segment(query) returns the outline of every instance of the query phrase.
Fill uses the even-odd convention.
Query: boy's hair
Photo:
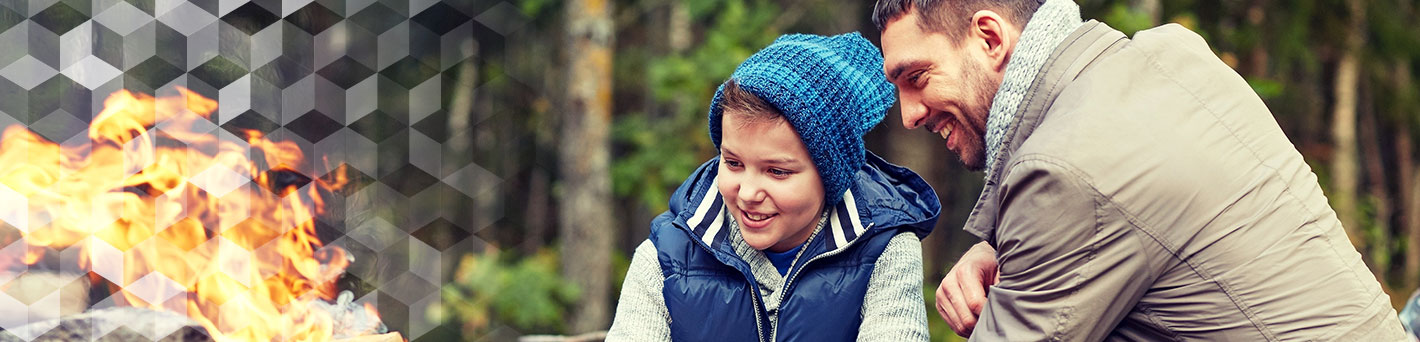
[[[999,12],[1008,21],[1022,29],[1044,0],[878,0],[874,8],[872,19],[878,31],[882,32],[889,21],[897,19],[907,14],[910,10],[915,9],[919,19],[919,28],[924,31],[945,34],[954,45],[959,45],[966,37],[967,29],[971,25],[970,18],[977,11],[990,9]]]
[[[723,98],[719,105],[721,113],[733,113],[738,117],[744,119],[743,123],[764,122],[785,119],[784,115],[776,108],[762,98],[740,87],[737,81],[732,78],[723,83]]]

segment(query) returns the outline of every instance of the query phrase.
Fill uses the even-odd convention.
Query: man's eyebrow
[[[922,66],[928,63],[923,60],[909,60],[909,61],[898,63],[894,66],[888,74],[889,81],[895,83],[901,74],[908,69]]]

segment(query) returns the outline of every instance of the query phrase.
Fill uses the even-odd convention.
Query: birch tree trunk
[[[614,28],[610,19],[610,3],[604,0],[570,0],[565,3],[566,37],[566,90],[559,147],[560,186],[559,227],[561,242],[561,267],[566,278],[581,289],[581,296],[570,314],[570,333],[604,330],[609,327],[609,284],[611,276],[610,256],[615,234],[609,166],[609,130],[612,100],[612,43]]]

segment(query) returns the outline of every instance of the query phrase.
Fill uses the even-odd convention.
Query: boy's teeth
[[[770,215],[764,215],[746,214],[746,216],[752,220],[757,221],[761,221],[766,219],[770,217]]]

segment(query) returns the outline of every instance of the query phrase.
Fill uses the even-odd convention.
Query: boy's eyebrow
[[[888,73],[888,78],[891,83],[897,83],[897,78],[905,71],[910,68],[915,68],[923,66],[930,63],[924,60],[911,60],[898,63],[892,67]]]
[[[787,164],[794,164],[800,161],[796,158],[788,157],[781,157],[777,158],[773,158],[761,160],[765,163],[770,164],[780,165]]]

